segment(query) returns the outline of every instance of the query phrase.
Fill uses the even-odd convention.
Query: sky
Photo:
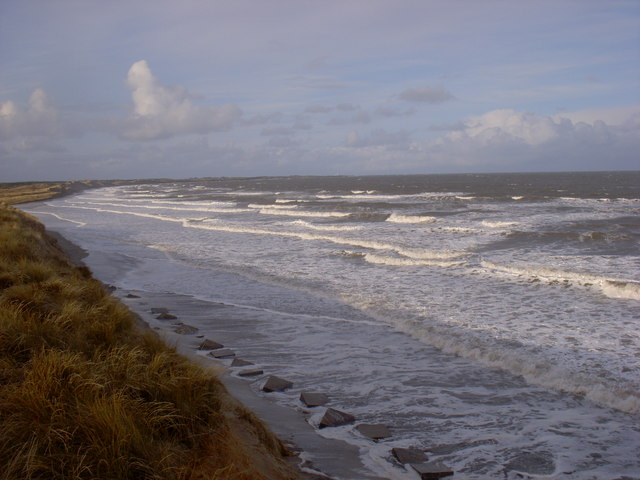
[[[621,170],[640,170],[640,0],[317,0],[0,0],[0,182],[55,180],[287,175],[342,175],[495,172]]]

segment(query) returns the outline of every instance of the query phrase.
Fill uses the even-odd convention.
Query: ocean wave
[[[83,205],[94,205],[102,207],[113,207],[130,208],[154,210],[188,211],[192,211],[214,213],[239,213],[250,212],[251,210],[243,208],[224,207],[220,208],[214,207],[199,207],[195,206],[191,207],[168,206],[162,205],[136,205],[107,202],[83,202]],[[68,203],[71,205],[78,205],[71,202]]]
[[[265,209],[284,210],[293,209],[297,209],[298,205],[276,205],[254,204],[247,204],[248,208],[257,209],[261,209],[259,210]]]
[[[410,248],[379,241],[310,233],[304,232],[280,231],[240,226],[225,223],[205,217],[197,218],[189,218],[171,217],[163,215],[128,211],[122,211],[93,207],[73,205],[59,205],[65,208],[75,208],[124,215],[129,215],[183,224],[184,227],[262,235],[270,235],[299,238],[304,240],[319,241],[325,241],[337,244],[354,246],[368,249],[393,251],[408,258],[421,259],[445,259],[458,258],[467,254],[465,252],[443,251]]]
[[[315,211],[317,212],[310,211],[292,210],[276,208],[268,207],[270,208],[263,208],[259,210],[259,214],[270,215],[290,216],[299,217],[307,217],[328,218],[332,217],[339,218],[348,217],[350,213],[339,212],[329,211]]]
[[[48,215],[58,219],[64,221],[76,224],[80,227],[88,225],[87,224],[87,223],[74,220],[63,217],[57,214],[51,212],[35,211],[31,211],[30,213],[34,215]]]
[[[631,280],[615,279],[584,273],[571,272],[528,266],[501,265],[488,261],[482,261],[481,266],[490,271],[520,277],[525,277],[531,282],[543,281],[549,284],[558,284],[566,286],[576,285],[580,287],[598,289],[606,296],[612,298],[640,300],[640,282]]]
[[[297,220],[290,223],[296,225],[315,230],[328,231],[352,231],[361,230],[363,226],[343,225],[338,225],[324,224],[320,225],[307,222],[303,220]]]
[[[410,248],[402,246],[379,241],[345,237],[336,236],[317,233],[285,231],[281,230],[276,231],[228,224],[217,220],[206,219],[203,224],[197,223],[192,221],[184,223],[185,226],[195,228],[261,235],[269,235],[298,238],[303,240],[316,241],[324,241],[340,245],[345,245],[374,250],[391,251],[403,256],[407,258],[425,260],[435,259],[440,260],[459,258],[466,255],[466,252],[445,250],[437,251],[425,249]]]
[[[443,231],[455,233],[468,234],[477,234],[482,232],[480,231],[472,228],[464,227],[442,226],[444,227],[437,227],[438,230]]]
[[[558,200],[565,203],[590,205],[597,204],[623,204],[636,205],[640,203],[640,198],[626,198],[622,197],[610,198],[586,198],[564,197],[559,197]]]
[[[496,339],[482,333],[438,323],[425,324],[417,321],[401,320],[390,321],[400,330],[443,351],[476,361],[492,368],[498,368],[523,377],[529,384],[538,385],[572,394],[582,395],[589,400],[597,404],[634,414],[640,413],[640,393],[632,387],[615,379],[607,378],[593,374],[577,372],[570,368],[564,368],[558,362],[550,361],[531,351],[518,341]]]
[[[395,257],[381,255],[369,253],[363,254],[363,259],[369,263],[373,264],[400,267],[436,266],[445,268],[455,266],[460,264],[460,262],[436,260],[419,259]]]
[[[382,222],[389,218],[390,214],[386,213],[361,212],[360,212],[358,213],[351,213],[349,216],[349,220],[361,222]]]
[[[409,215],[404,215],[393,213],[386,219],[387,222],[398,223],[405,223],[409,224],[416,223],[432,223],[438,220],[434,217],[429,216]]]
[[[493,221],[483,220],[481,223],[483,226],[491,228],[506,228],[518,225],[518,222],[508,221]]]
[[[511,238],[521,238],[524,240],[535,239],[533,240],[560,241],[566,240],[568,241],[591,242],[609,242],[626,241],[631,240],[631,236],[621,233],[614,233],[599,231],[589,231],[585,232],[573,231],[553,231],[549,232],[531,231],[524,231],[514,230],[507,235]]]

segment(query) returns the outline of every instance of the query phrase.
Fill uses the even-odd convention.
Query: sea
[[[295,387],[282,393],[264,394],[258,378],[250,384],[256,394],[300,410],[299,393],[304,390],[329,393],[332,407],[353,414],[359,422],[389,425],[391,437],[373,443],[350,425],[319,430],[319,434],[358,446],[364,465],[386,479],[416,479],[418,474],[393,462],[389,452],[392,447],[423,448],[431,460],[444,463],[467,479],[640,479],[640,172],[554,173],[226,178],[166,181],[92,189],[67,197],[27,205],[23,208],[90,253],[87,262],[99,278],[123,291],[156,292],[184,295],[230,309],[223,329],[235,331],[233,349],[271,374],[289,379]],[[323,408],[309,409],[308,422],[317,427]],[[222,317],[211,314],[211,332]]]

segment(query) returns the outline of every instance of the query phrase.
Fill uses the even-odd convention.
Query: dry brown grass
[[[10,204],[14,204],[38,201],[52,198],[61,195],[65,190],[65,186],[67,182],[62,182],[58,183],[38,183],[16,184],[10,184],[0,185],[0,201]]]
[[[212,375],[169,348],[152,333],[138,331],[133,313],[107,293],[101,284],[90,277],[86,268],[76,268],[70,265],[38,222],[17,210],[0,206],[0,479],[218,479],[233,480],[297,478],[282,461],[283,445],[254,416],[229,397],[221,383]]]

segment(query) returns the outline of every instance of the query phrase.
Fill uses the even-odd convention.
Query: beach
[[[0,398],[1,422],[0,462],[4,476],[38,478],[132,478],[140,475],[173,478],[204,475],[210,478],[265,479],[317,478],[298,470],[297,457],[248,410],[229,394],[217,378],[219,372],[209,366],[201,366],[179,354],[160,339],[142,319],[109,294],[110,288],[93,278],[83,261],[85,252],[59,235],[51,235],[34,218],[3,204],[0,208],[1,223],[2,267],[0,274],[1,329],[0,362],[2,366],[3,389]]]
[[[185,295],[114,288],[111,293],[138,315],[145,328],[151,328],[169,345],[176,348],[178,352],[206,368],[214,367],[230,394],[253,412],[300,457],[299,469],[305,478],[321,480],[327,478],[375,480],[386,478],[383,471],[381,477],[361,463],[359,449],[337,439],[328,439],[319,435],[307,420],[313,410],[300,403],[298,408],[283,407],[266,398],[258,396],[250,389],[248,382],[264,383],[266,374],[252,376],[249,380],[236,375],[247,367],[231,367],[232,357],[223,360],[210,357],[211,350],[203,350],[199,348],[205,340],[210,339],[220,342],[226,347],[233,348],[241,333],[229,306],[204,301]],[[90,264],[93,272],[99,277],[107,272],[110,278],[118,277],[133,266],[124,262],[118,262],[97,252],[90,254],[56,232],[50,231],[74,263],[79,265]],[[177,318],[157,319],[160,311],[169,313]],[[180,332],[179,328],[186,325],[195,328],[186,334]],[[245,325],[240,329],[249,333],[257,325]],[[230,328],[229,322],[235,323],[234,328]],[[252,320],[243,318],[247,323]]]
[[[635,261],[637,197],[630,174],[628,191],[621,191],[622,180],[611,178],[616,193],[608,193],[605,175],[579,177],[513,175],[507,179],[475,176],[376,178],[289,178],[222,180],[100,189],[50,202],[29,205],[27,210],[89,252],[86,265],[151,326],[189,355],[202,361],[222,363],[228,370],[228,388],[253,409],[277,417],[269,423],[278,435],[299,445],[310,467],[340,478],[416,478],[417,472],[402,467],[391,452],[395,448],[417,448],[465,478],[615,478],[637,472],[638,435],[634,313],[637,291]],[[305,431],[313,438],[332,441],[355,459],[345,471],[312,444],[303,447]],[[354,415],[354,423],[332,428],[319,428],[326,407]],[[236,356],[215,360],[198,346],[206,338],[224,345]],[[324,392],[331,402],[323,407],[306,408],[299,399],[302,392]],[[388,426],[390,436],[374,441],[356,428],[362,423]],[[294,383],[284,391],[268,393],[261,389],[271,374]],[[233,357],[249,361],[260,374],[240,377],[243,368],[232,366]],[[167,308],[175,318],[157,319],[151,308]],[[302,421],[279,421],[285,411]],[[603,319],[617,318],[617,327]]]

